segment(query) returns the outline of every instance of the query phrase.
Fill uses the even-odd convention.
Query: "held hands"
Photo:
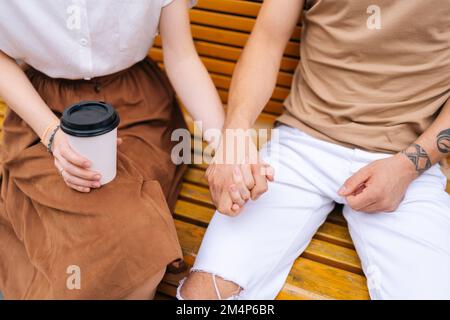
[[[364,167],[347,180],[339,191],[339,195],[344,196],[348,204],[353,210],[367,213],[388,212],[392,212],[396,210],[402,201],[407,189],[410,184],[418,175],[411,161],[404,154],[398,154],[389,158],[375,161]]]
[[[257,200],[268,188],[268,181],[273,181],[274,177],[273,169],[271,167],[260,160],[256,147],[250,137],[245,147],[245,151],[241,150],[230,150],[230,145],[223,141],[220,143],[213,161],[208,168],[206,172],[206,177],[209,184],[212,199],[217,208],[220,213],[231,216],[237,216],[241,211],[246,202],[250,199]],[[230,153],[239,155],[233,159],[227,159]]]
[[[67,186],[79,192],[88,193],[93,189],[100,188],[100,181],[101,177],[99,173],[89,169],[91,165],[90,161],[73,150],[69,144],[66,134],[60,130],[58,130],[54,138],[52,153],[54,157],[54,163]],[[118,145],[121,145],[122,140],[118,138]]]

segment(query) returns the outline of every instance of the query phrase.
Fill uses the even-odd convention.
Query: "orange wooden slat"
[[[230,76],[232,75],[235,67],[235,63],[217,59],[206,57],[200,57],[204,65],[205,65],[209,72],[212,72]],[[284,72],[279,72],[277,80],[277,85],[284,87],[290,87],[293,78],[292,74]],[[162,49],[154,47],[150,49],[150,56],[157,62],[163,62],[163,58]]]
[[[246,1],[236,0],[198,0],[198,1],[195,7],[198,8],[216,11],[223,12],[240,16],[246,16],[255,18],[258,14],[261,7],[262,3]]]
[[[221,59],[229,61],[236,62],[239,58],[243,50],[240,48],[213,43],[201,40],[195,40],[195,46],[198,53],[203,56]],[[290,57],[283,57],[280,68],[283,71],[294,73],[298,65],[298,59]],[[155,40],[154,46],[158,48],[162,48],[161,38],[158,36]]]
[[[221,13],[200,10],[193,8],[195,9],[190,10],[190,19],[192,23],[211,26],[225,29],[232,30],[249,33],[251,32],[253,28],[255,23],[255,19],[253,18],[244,17]],[[296,26],[293,33],[292,38],[293,40],[298,41],[300,40],[301,31],[301,27]]]
[[[249,36],[247,33],[243,33],[229,30],[220,29],[212,27],[198,25],[192,24],[191,28],[194,39],[202,40],[217,43],[233,46],[240,47],[244,47],[247,41]],[[300,43],[291,41],[287,45],[285,51],[285,55],[297,58],[299,58],[300,54]]]

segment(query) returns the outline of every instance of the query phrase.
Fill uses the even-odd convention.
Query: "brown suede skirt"
[[[106,101],[115,107],[121,118],[118,134],[124,141],[118,149],[118,173],[114,181],[87,194],[77,192],[67,187],[53,163],[53,159],[31,128],[10,109],[4,123],[3,141],[1,147],[0,250],[0,290],[7,299],[115,299],[122,298],[173,261],[182,257],[171,213],[175,203],[185,166],[177,166],[172,163],[170,155],[173,144],[170,138],[174,129],[186,126],[169,81],[153,61],[147,59],[128,69],[115,74],[90,80],[77,80],[53,79],[33,69],[27,71],[29,78],[40,95],[59,117],[66,106],[85,100]]]

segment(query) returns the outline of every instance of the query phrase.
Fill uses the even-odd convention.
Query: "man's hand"
[[[418,175],[418,173],[412,162],[403,154],[399,154],[382,160],[375,161],[360,170],[347,180],[339,191],[339,195],[346,197],[347,202],[350,207],[357,211],[369,213],[386,212],[392,212],[396,210],[402,201],[407,189],[410,184]]]
[[[206,177],[208,181],[211,193],[212,200],[220,213],[231,216],[237,216],[245,204],[249,199],[256,200],[264,193],[268,190],[267,180],[273,180],[273,176],[270,172],[270,169],[267,170],[267,176],[260,173],[269,167],[265,164],[240,165],[220,164],[211,163],[206,172]]]

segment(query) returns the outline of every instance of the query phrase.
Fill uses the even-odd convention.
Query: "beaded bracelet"
[[[57,125],[52,132],[49,138],[49,140],[47,146],[47,151],[52,154],[53,150],[52,149],[55,136],[57,132],[60,128],[60,125]]]

